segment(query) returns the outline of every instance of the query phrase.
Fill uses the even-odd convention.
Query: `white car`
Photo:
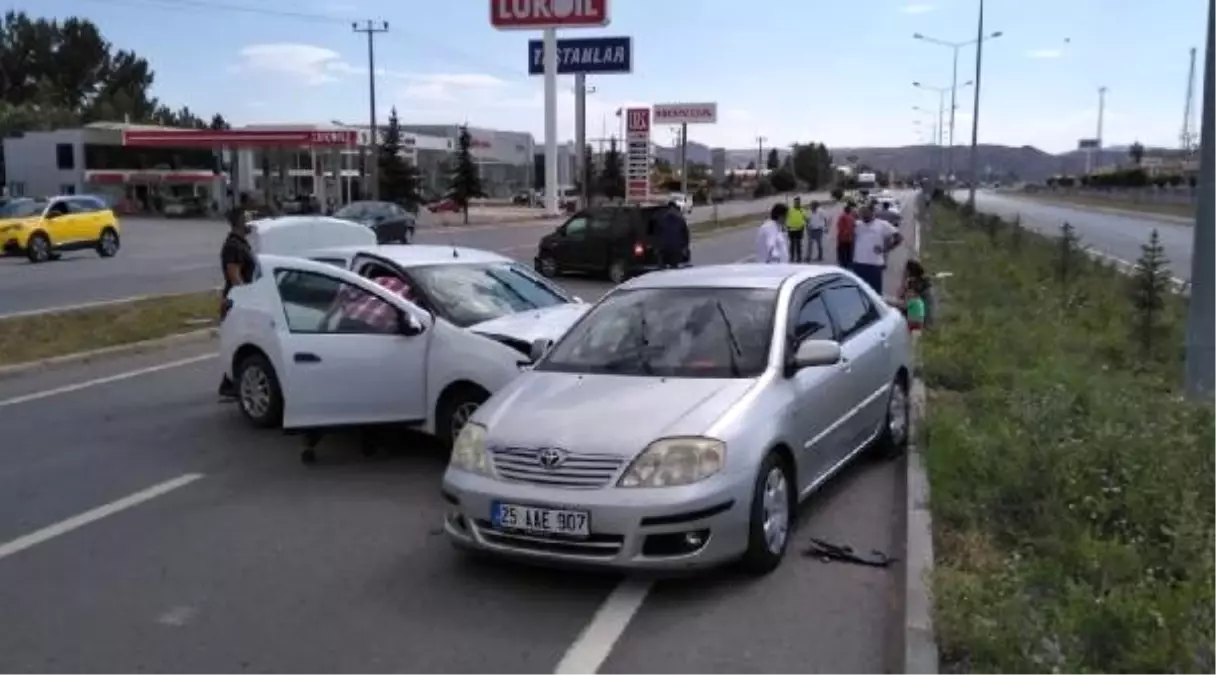
[[[688,214],[692,212],[693,208],[693,203],[690,197],[682,193],[670,193],[668,196],[668,203],[675,203],[683,213]]]
[[[538,340],[556,340],[590,307],[517,262],[491,252],[445,246],[375,245],[334,248],[309,252],[308,258],[260,254],[254,282],[231,289],[220,331],[222,367],[234,388],[241,412],[256,426],[303,430],[396,423],[410,424],[450,445],[473,411],[530,365],[531,346]]]

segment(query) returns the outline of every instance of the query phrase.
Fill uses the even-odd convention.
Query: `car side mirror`
[[[831,340],[824,340],[808,339],[801,342],[797,347],[792,359],[792,365],[795,371],[805,368],[838,364],[842,359],[842,351],[839,343]]]
[[[415,317],[407,312],[400,312],[398,315],[398,329],[401,334],[405,336],[415,336],[424,332],[425,326]]]
[[[532,362],[535,363],[545,356],[552,344],[552,341],[542,338],[538,338],[532,342],[530,349],[529,357]]]

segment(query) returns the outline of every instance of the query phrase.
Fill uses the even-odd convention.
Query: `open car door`
[[[295,429],[383,423],[418,423],[426,418],[426,362],[433,317],[385,287],[331,264],[299,258],[264,255],[259,257],[261,273],[273,279],[276,299],[284,319],[275,323],[283,372],[279,373],[284,399],[284,429]]]

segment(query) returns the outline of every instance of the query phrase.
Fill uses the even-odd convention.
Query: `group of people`
[[[836,262],[840,267],[850,270],[881,296],[883,283],[889,253],[905,241],[899,229],[903,217],[890,201],[871,200],[859,208],[854,201],[847,202],[835,220]],[[801,198],[795,198],[791,207],[781,202],[773,206],[768,219],[761,225],[757,234],[755,260],[760,263],[823,262],[823,241],[831,221],[817,201],[811,201],[809,212],[803,209]],[[899,295],[888,300],[900,308],[918,328],[924,322],[930,284],[922,266],[916,260],[909,260],[905,267]],[[804,239],[808,245],[804,256],[803,250]]]

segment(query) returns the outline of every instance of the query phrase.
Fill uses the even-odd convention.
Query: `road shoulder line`
[[[616,587],[597,610],[592,619],[568,649],[554,671],[558,675],[575,675],[596,673],[609,656],[613,648],[643,604],[653,584],[652,580],[638,579],[626,579]]]

